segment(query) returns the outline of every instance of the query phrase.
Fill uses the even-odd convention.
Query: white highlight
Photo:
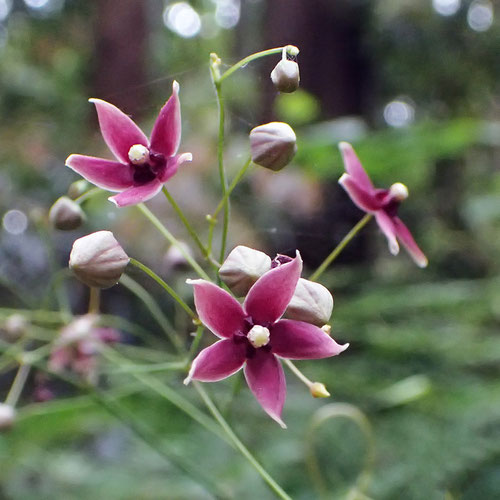
[[[386,122],[390,127],[400,128],[408,126],[414,121],[415,109],[411,103],[403,100],[394,100],[387,104],[384,109],[383,115]]]
[[[240,0],[217,0],[217,5],[215,15],[215,20],[217,25],[225,29],[230,29],[236,26],[240,19]]]
[[[6,20],[11,10],[12,2],[11,0],[0,0],[0,22]]]
[[[485,32],[492,26],[494,18],[493,5],[489,0],[474,0],[469,7],[467,14],[467,21],[470,28],[478,32]]]
[[[28,224],[28,220],[26,216],[22,211],[13,209],[5,213],[2,221],[4,230],[11,234],[15,235],[19,235],[25,232],[27,228]]]
[[[201,19],[197,12],[187,2],[177,2],[166,7],[163,14],[163,19],[165,26],[183,38],[190,38],[195,36],[200,32],[201,26]]]
[[[432,3],[434,10],[439,14],[443,16],[451,16],[455,14],[460,8],[461,4],[461,0],[433,0]]]

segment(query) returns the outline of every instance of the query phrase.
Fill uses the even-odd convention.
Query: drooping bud
[[[3,327],[0,331],[0,337],[5,337],[6,342],[14,342],[20,339],[25,333],[29,323],[27,319],[23,315],[15,313],[6,318]]]
[[[319,382],[314,382],[309,388],[312,396],[315,398],[323,398],[330,397],[330,393],[326,389],[325,385]]]
[[[219,275],[222,280],[236,296],[245,296],[252,286],[263,274],[271,269],[271,260],[269,256],[264,253],[254,249],[240,245],[234,248],[230,253],[222,265],[219,270]]]
[[[254,325],[251,329],[247,335],[248,340],[249,340],[253,347],[258,348],[262,347],[268,344],[270,339],[270,333],[269,329],[263,326],[259,325]]]
[[[288,124],[281,122],[273,122],[253,128],[250,133],[250,144],[252,161],[257,164],[275,171],[279,171],[291,161],[297,150],[296,141],[296,136],[293,130]]]
[[[89,184],[86,180],[82,179],[79,180],[74,182],[69,186],[67,194],[69,198],[73,199],[74,200],[86,192],[89,188]]]
[[[333,298],[330,292],[321,284],[300,278],[298,282],[293,296],[285,312],[285,317],[295,320],[311,323],[317,326],[322,327],[330,318],[333,308]]]
[[[294,61],[287,59],[287,47],[284,47],[281,61],[277,64],[271,73],[271,79],[276,89],[283,93],[292,93],[299,87],[300,79],[299,65]]]
[[[15,421],[16,416],[16,412],[15,408],[9,405],[4,403],[0,403],[0,432],[8,430],[12,427]]]
[[[70,256],[69,265],[79,280],[91,287],[104,288],[108,288],[116,284],[124,271],[130,260],[128,256],[110,231],[99,231],[77,239],[74,243]]]
[[[85,219],[85,214],[79,205],[68,197],[66,196],[62,196],[53,204],[49,212],[49,218],[50,222],[56,229],[63,230],[74,230],[81,226],[81,225]]]

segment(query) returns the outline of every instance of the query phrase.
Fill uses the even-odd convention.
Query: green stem
[[[170,322],[161,309],[155,300],[143,287],[130,277],[125,274],[120,277],[120,283],[127,288],[141,300],[150,312],[152,317],[155,319],[171,342],[179,353],[184,352],[184,345],[177,335]]]
[[[294,374],[300,380],[309,388],[310,388],[313,383],[313,382],[306,377],[295,365],[291,360],[287,359],[282,359],[282,360]]]
[[[177,247],[185,259],[198,274],[202,278],[211,281],[209,276],[205,272],[196,262],[193,258],[185,249],[180,243],[151,211],[142,203],[136,205],[139,209],[159,231],[165,238],[171,244]]]
[[[204,257],[208,257],[208,253],[207,250],[199,238],[197,234],[172,196],[165,186],[163,186],[162,190],[167,199],[170,203],[180,219],[184,225],[186,229],[200,250]]]
[[[188,358],[187,362],[189,363],[192,359],[194,355],[194,354],[197,350],[203,334],[204,329],[203,325],[199,325],[197,329],[194,339],[190,347],[188,354]]]
[[[255,60],[269,55],[278,54],[282,53],[284,47],[277,47],[252,54],[248,56],[236,63],[227,70],[220,76],[219,81],[220,82],[229,77],[229,76],[240,68]],[[294,50],[295,55],[299,52],[294,46],[295,52]],[[288,47],[293,47],[292,45]]]
[[[87,191],[81,195],[79,196],[74,200],[73,201],[78,204],[81,204],[88,199],[100,193],[101,193],[105,192],[100,188],[96,187]]]
[[[129,263],[138,268],[149,276],[164,288],[171,296],[184,310],[192,319],[197,321],[197,315],[184,301],[170,285],[169,285],[153,271],[148,267],[135,259],[131,258]]]
[[[12,407],[15,407],[21,394],[29,374],[31,367],[29,364],[21,364],[17,372],[12,385],[7,396],[5,400],[5,404]]]
[[[317,280],[320,276],[338,256],[356,235],[368,222],[372,219],[373,215],[368,213],[357,223],[341,241],[327,257],[323,262],[317,269],[309,278],[309,280],[313,281]]]
[[[237,436],[226,421],[202,386],[199,382],[193,381],[193,384],[205,403],[207,407],[234,445],[251,464],[256,470],[276,495],[280,498],[286,500],[292,500],[290,496],[283,490],[256,459]]]

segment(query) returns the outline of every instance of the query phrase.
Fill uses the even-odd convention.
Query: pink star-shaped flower
[[[150,141],[134,122],[114,105],[99,99],[89,99],[96,105],[101,132],[106,143],[118,161],[73,154],[67,158],[66,165],[74,170],[90,182],[106,190],[120,192],[109,199],[120,207],[131,205],[149,200],[159,192],[166,181],[172,177],[183,162],[192,160],[192,153],[177,154],[181,136],[181,123],[180,104],[178,96],[179,84],[174,80],[172,95],[161,110],[153,127]]]
[[[402,244],[419,267],[426,267],[429,262],[416,243],[408,229],[397,215],[398,208],[401,202],[408,197],[408,190],[402,183],[395,183],[388,189],[379,189],[374,187],[351,145],[342,141],[339,146],[343,159],[346,172],[340,177],[339,182],[346,191],[354,203],[363,211],[373,214],[381,230],[387,238],[390,252],[394,255],[399,254],[399,247],[398,240]]]
[[[280,319],[292,298],[302,270],[302,261],[297,251],[297,256],[262,275],[250,289],[242,305],[225,290],[205,280],[188,280],[194,287],[194,299],[197,312],[203,324],[222,340],[201,351],[194,360],[185,383],[193,379],[205,382],[219,381],[237,372],[244,366],[244,373],[250,389],[265,411],[284,428],[281,415],[286,395],[286,383],[279,357],[293,359],[317,359],[337,355],[347,348],[349,344],[339,345],[319,327],[300,321]]]

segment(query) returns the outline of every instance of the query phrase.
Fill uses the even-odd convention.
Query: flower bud
[[[329,320],[333,309],[333,298],[330,292],[321,284],[300,278],[298,282],[293,296],[285,312],[285,316],[290,319],[307,322],[315,325],[321,327]]]
[[[49,218],[50,222],[56,229],[63,230],[74,230],[81,226],[82,223],[85,219],[85,214],[79,205],[66,196],[62,196],[53,204],[49,212]]]
[[[110,231],[99,231],[78,239],[74,242],[72,250],[70,255],[69,266],[80,281],[91,287],[108,288],[116,284],[124,271],[130,260],[118,242]]]
[[[241,245],[234,248],[230,253],[219,270],[219,275],[222,280],[236,296],[244,296],[261,275],[271,269],[271,258],[264,253]]]
[[[296,62],[285,58],[280,61],[275,67],[271,73],[271,79],[276,89],[283,93],[291,93],[298,89],[300,81],[299,67]]]
[[[69,198],[73,199],[73,200],[77,198],[86,192],[89,188],[89,184],[86,180],[82,179],[79,180],[74,182],[69,186],[67,194]]]
[[[14,342],[18,340],[23,336],[26,331],[28,325],[28,321],[22,314],[14,313],[6,318],[3,327],[1,331],[0,337],[5,337],[6,342]]]
[[[15,408],[9,405],[4,403],[0,403],[0,432],[8,430],[12,427],[15,421],[16,416],[16,412]]]
[[[288,124],[280,122],[273,122],[253,128],[250,133],[250,144],[252,161],[259,165],[277,172],[284,167],[291,161],[297,150],[296,141],[296,136],[293,130]]]
[[[312,396],[316,398],[323,398],[330,397],[330,393],[326,389],[325,385],[319,382],[313,382],[309,388]]]

